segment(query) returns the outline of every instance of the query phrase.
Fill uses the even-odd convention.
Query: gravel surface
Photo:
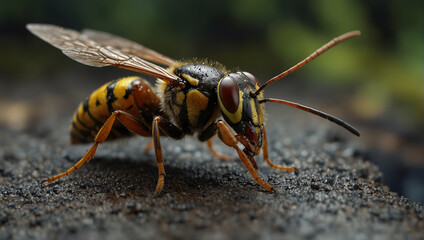
[[[24,121],[11,121],[8,127],[0,127],[0,239],[215,239],[424,239],[423,206],[391,192],[384,184],[382,174],[377,167],[364,159],[362,148],[357,145],[361,140],[331,124],[304,113],[298,115],[291,111],[272,104],[267,107],[270,125],[267,129],[271,161],[276,163],[299,168],[299,173],[286,173],[273,169],[262,160],[262,156],[256,157],[261,177],[275,187],[279,194],[268,193],[256,183],[233,151],[215,139],[217,151],[233,156],[235,161],[220,161],[212,156],[204,143],[200,143],[189,137],[179,141],[163,139],[166,176],[163,192],[157,197],[153,196],[157,178],[157,170],[153,151],[142,155],[142,149],[149,139],[138,137],[101,145],[94,159],[69,176],[41,188],[40,180],[66,170],[83,156],[91,145],[69,145],[68,129],[71,115],[78,102],[69,103],[67,99],[83,99],[91,89],[82,91],[73,86],[83,86],[70,81],[71,77],[49,82],[51,89],[39,84],[29,85],[25,88],[17,87],[6,94],[26,97],[29,101],[10,100],[2,105],[7,107],[16,102],[31,119]],[[42,97],[49,93],[49,98]]]
[[[278,190],[278,194],[268,193],[255,183],[240,161],[222,161],[212,158],[205,145],[188,138],[181,141],[165,140],[163,144],[167,176],[162,194],[158,197],[153,196],[157,175],[153,152],[142,155],[141,150],[149,139],[137,138],[103,144],[93,160],[71,175],[44,187],[40,186],[40,179],[67,169],[85,153],[89,145],[68,146],[67,126],[63,124],[58,129],[47,131],[44,137],[3,129],[1,134],[0,171],[0,239],[117,239],[121,238],[160,239],[170,238],[179,239],[193,238],[202,239],[279,239],[286,237],[309,239],[422,239],[424,226],[422,206],[391,192],[382,183],[382,176],[377,167],[361,159],[361,152],[349,143],[347,134],[329,131],[326,127],[295,134],[295,138],[285,137],[292,131],[281,127],[269,128],[270,156],[274,162],[300,168],[300,173],[283,173],[273,169],[258,157],[260,175]],[[217,150],[236,157],[232,150],[218,143]]]

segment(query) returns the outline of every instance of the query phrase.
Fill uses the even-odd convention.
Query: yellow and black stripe
[[[138,116],[139,114],[132,91],[133,86],[137,84],[142,80],[138,77],[126,77],[115,81],[113,81],[105,84],[96,90],[85,100],[79,106],[73,117],[71,129],[71,143],[84,143],[93,142],[97,133],[111,114],[113,112],[117,110],[122,110],[134,116]],[[129,136],[132,134],[117,120],[108,139],[120,138],[121,137]]]

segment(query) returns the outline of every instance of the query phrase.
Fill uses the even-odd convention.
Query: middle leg
[[[282,166],[274,163],[269,160],[267,144],[267,139],[266,135],[265,126],[263,128],[263,147],[262,145],[263,152],[263,156],[265,160],[271,167],[288,172],[296,171],[297,173],[299,170],[297,168],[291,167]]]
[[[155,117],[152,124],[152,132],[154,148],[156,160],[158,168],[158,172],[159,174],[157,183],[155,191],[155,195],[157,195],[162,189],[164,185],[164,181],[165,171],[163,161],[163,156],[161,146],[159,130],[159,125],[161,118],[159,117]]]
[[[159,172],[158,180],[155,191],[155,195],[158,195],[162,189],[164,185],[164,180],[165,174],[164,163],[160,139],[160,133],[162,132],[168,136],[176,139],[180,139],[184,136],[184,132],[175,125],[166,119],[158,116],[153,119],[152,125],[152,129],[153,145],[155,153],[156,160],[158,168],[158,174]]]
[[[212,154],[216,156],[217,157],[222,160],[227,161],[233,160],[233,158],[229,156],[222,154],[216,151],[213,147],[212,138],[211,138],[207,140],[207,144],[208,148]]]

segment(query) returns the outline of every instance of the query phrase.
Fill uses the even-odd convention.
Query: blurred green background
[[[136,41],[175,58],[206,57],[216,60],[228,66],[246,69],[259,76],[264,81],[295,63],[335,36],[354,29],[361,30],[362,36],[346,43],[317,60],[295,75],[304,84],[328,85],[350,89],[352,108],[361,117],[373,119],[377,117],[390,118],[403,124],[417,126],[423,124],[423,88],[424,54],[422,1],[309,1],[280,1],[276,0],[258,1],[251,0],[223,1],[54,1],[5,1],[0,8],[0,22],[2,54],[0,73],[4,76],[28,77],[51,70],[52,63],[57,67],[67,63],[62,56],[27,33],[24,27],[27,22],[51,23],[76,29],[91,28],[112,32]],[[396,109],[395,115],[390,111]]]
[[[275,84],[275,88],[281,89],[281,94],[271,96],[309,103],[326,111],[326,105],[339,109],[330,113],[339,112],[357,125],[363,134],[362,142],[370,149],[378,149],[367,156],[384,168],[393,152],[399,157],[394,160],[421,170],[414,174],[423,175],[424,156],[422,151],[424,126],[424,77],[423,1],[385,1],[381,0],[367,1],[290,1],[268,0],[200,1],[196,0],[184,1],[105,1],[101,0],[83,1],[65,1],[45,0],[41,1],[3,1],[0,8],[0,43],[2,47],[0,65],[0,105],[4,111],[13,113],[14,104],[13,87],[22,88],[27,84],[62,72],[85,71],[96,74],[100,71],[79,66],[25,30],[25,23],[49,23],[75,29],[90,28],[110,32],[133,40],[176,59],[196,57],[213,59],[222,63],[230,68],[246,70],[256,75],[262,83],[301,60],[332,38],[351,30],[360,30],[363,35],[340,45],[321,56],[296,73]],[[16,121],[2,116],[0,120],[0,125],[25,130],[29,129],[25,125],[16,127]],[[406,191],[407,186],[390,187],[399,192]],[[292,86],[297,91],[284,92],[285,86]],[[85,96],[94,89],[87,87]],[[75,96],[75,102],[81,101],[80,96]],[[417,198],[424,197],[423,190]]]

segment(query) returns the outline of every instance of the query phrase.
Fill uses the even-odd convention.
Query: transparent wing
[[[136,55],[116,47],[121,47],[132,43],[128,40],[124,41],[124,43],[113,46],[105,44],[108,42],[114,42],[111,38],[104,43],[98,42],[94,39],[90,38],[90,34],[85,34],[72,30],[52,25],[42,24],[28,24],[27,29],[34,34],[55,47],[60,49],[67,56],[83,64],[97,67],[114,66],[146,74],[163,80],[173,85],[178,84],[181,80],[175,75],[163,68],[143,59]],[[135,44],[143,49],[141,56],[145,56],[149,49]],[[91,33],[94,31],[88,31]],[[101,34],[96,36],[101,36]]]
[[[82,30],[82,35],[83,35],[92,40],[93,40],[102,45],[109,46],[116,48],[125,53],[134,55],[147,60],[161,64],[167,65],[167,66],[171,65],[176,61],[155,51],[150,49],[130,40],[108,33],[95,30],[87,29]]]

